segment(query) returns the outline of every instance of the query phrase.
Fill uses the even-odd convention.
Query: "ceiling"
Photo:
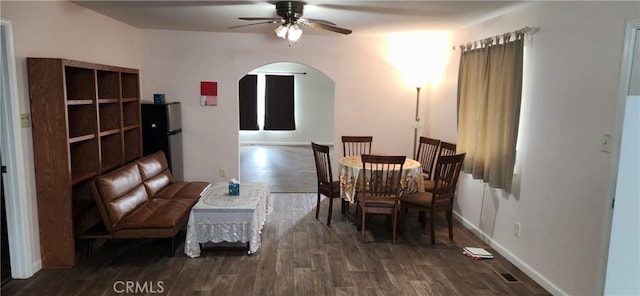
[[[369,1],[307,0],[304,10],[304,18],[329,20],[339,27],[353,30],[353,35],[382,35],[396,32],[429,30],[444,31],[455,30],[496,16],[523,5],[523,1]],[[104,15],[142,29],[155,29],[247,33],[272,33],[277,24],[261,24],[232,29],[228,27],[255,23],[251,21],[239,20],[238,17],[277,17],[274,1],[123,1],[86,0],[73,2]],[[304,34],[327,35],[336,33],[314,28],[304,28]]]

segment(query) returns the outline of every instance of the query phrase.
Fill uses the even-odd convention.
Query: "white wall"
[[[238,80],[248,72],[260,66],[275,62],[286,61],[304,64],[314,68],[326,75],[335,82],[335,118],[334,143],[340,143],[339,137],[345,134],[374,136],[373,150],[404,155],[411,155],[412,125],[416,90],[403,85],[395,68],[386,61],[387,40],[380,38],[359,38],[355,36],[318,36],[306,35],[295,45],[289,47],[287,42],[270,35],[253,34],[192,32],[144,30],[142,34],[142,96],[149,99],[153,93],[165,93],[168,100],[182,101],[183,111],[185,178],[192,179],[223,181],[218,176],[219,168],[225,168],[229,177],[238,177],[239,162],[238,103]],[[218,107],[199,107],[199,84],[201,80],[218,81]]]
[[[140,42],[138,30],[134,28],[68,2],[24,2],[2,1],[1,8],[1,16],[12,22],[16,69],[19,97],[14,99],[19,103],[21,113],[30,113],[26,57],[43,57],[64,58],[134,68],[140,68]],[[23,197],[28,201],[29,208],[27,213],[20,213],[28,216],[31,222],[28,236],[33,243],[33,249],[27,251],[33,263],[27,268],[35,272],[41,267],[37,211],[31,128],[24,128],[22,135],[25,151],[23,161],[28,173],[27,178],[28,196]]]
[[[251,72],[259,76],[270,75],[281,75],[281,73],[294,73],[294,112],[296,129],[292,131],[270,131],[261,129],[256,131],[239,131],[239,140],[241,144],[280,144],[309,145],[310,141],[323,144],[333,144],[334,134],[334,105],[335,83],[325,75],[314,68],[301,64],[285,62],[279,62],[259,67]],[[262,118],[258,118],[259,124],[262,124]]]
[[[639,16],[638,2],[539,2],[503,16],[486,21],[455,33],[454,44],[460,44],[531,26],[539,27],[540,31],[527,40],[525,79],[518,154],[518,174],[513,195],[487,188],[480,182],[465,174],[461,178],[455,210],[469,226],[479,229],[486,234],[494,246],[555,294],[594,295],[602,293],[604,276],[605,232],[610,222],[606,213],[610,210],[609,197],[610,154],[600,151],[600,142],[603,131],[613,131],[617,100],[620,65],[624,42],[625,20]],[[431,136],[456,140],[456,89],[459,58],[455,54],[449,64],[443,83],[432,95],[431,107],[428,114]],[[522,224],[520,239],[513,236],[513,227],[516,220]]]

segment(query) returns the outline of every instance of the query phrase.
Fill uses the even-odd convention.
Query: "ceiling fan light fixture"
[[[289,47],[293,43],[297,43],[303,33],[301,25],[330,31],[346,35],[351,34],[351,30],[338,27],[333,23],[329,21],[318,19],[308,19],[302,18],[306,2],[300,1],[275,1],[276,13],[280,18],[268,17],[240,17],[241,20],[260,21],[256,23],[244,25],[229,27],[229,29],[268,23],[273,24],[277,23],[281,24],[273,30],[278,37],[289,40]]]
[[[287,33],[289,30],[289,24],[283,24],[279,26],[274,30],[277,36],[284,39],[287,35]]]
[[[290,25],[288,29],[288,32],[287,37],[289,41],[294,42],[294,43],[298,41],[301,36],[303,32],[303,31],[296,22],[295,24]]]

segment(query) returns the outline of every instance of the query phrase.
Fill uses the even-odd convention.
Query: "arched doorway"
[[[259,67],[251,71],[246,75],[255,75],[257,95],[257,112],[258,130],[239,130],[240,165],[240,176],[241,182],[264,182],[270,184],[271,192],[316,192],[316,184],[315,167],[310,145],[311,141],[328,145],[333,145],[334,133],[334,114],[335,84],[328,76],[314,68],[303,64],[288,62],[278,62]],[[290,76],[293,81],[293,117],[295,121],[295,128],[291,130],[267,130],[264,125],[265,109],[270,109],[265,104],[265,87],[269,80],[268,76]]]

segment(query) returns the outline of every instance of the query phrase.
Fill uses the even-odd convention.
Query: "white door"
[[[633,46],[632,52],[623,63],[623,68],[626,63],[631,63],[631,68],[627,75],[622,75],[621,79],[628,79],[621,136],[620,149],[611,232],[604,293],[606,295],[640,295],[640,158],[640,24],[638,20],[627,38],[631,38],[627,42]]]

